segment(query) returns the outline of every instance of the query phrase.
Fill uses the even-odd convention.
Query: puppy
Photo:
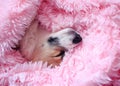
[[[39,61],[48,62],[48,65],[52,64],[53,66],[58,65],[59,65],[62,60],[64,55],[67,50],[68,52],[68,49],[72,48],[82,41],[82,38],[81,37],[77,32],[70,28],[66,28],[62,30],[56,32],[50,33],[52,32],[47,31],[39,26],[39,22],[36,20],[34,20],[31,24],[31,25],[26,31],[25,35],[24,35],[22,40],[20,42],[20,51],[23,56],[30,61],[35,62],[35,61]]]

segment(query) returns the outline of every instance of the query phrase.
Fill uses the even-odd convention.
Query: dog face
[[[52,64],[53,66],[58,65],[59,65],[62,60],[63,57],[66,51],[67,51],[71,48],[72,48],[82,41],[82,39],[80,35],[75,31],[71,28],[66,28],[62,30],[55,32],[52,33],[47,31],[39,26],[39,22],[37,21],[33,21],[30,27],[27,29],[25,34],[20,42],[20,51],[23,56],[24,57],[30,61],[34,61],[32,62],[39,61],[48,62],[48,65]]]
[[[40,55],[44,58],[40,58],[40,60],[45,61],[47,61],[49,65],[50,64],[51,64],[55,66],[55,65],[59,65],[62,60],[64,56],[66,51],[67,51],[71,48],[72,48],[82,41],[82,39],[80,35],[75,31],[71,28],[66,28],[57,32],[51,33],[47,36],[45,40],[42,44],[43,46],[42,45],[41,49],[39,48],[41,51],[37,50],[38,53],[38,51],[41,52],[42,55]],[[32,60],[34,61],[38,61],[38,57],[37,59]],[[42,56],[43,55],[45,56]]]
[[[60,31],[53,33],[50,35],[47,42],[48,42],[49,46],[54,46],[64,48],[62,49],[67,50],[74,47],[75,46],[77,46],[75,45],[82,41],[82,39],[80,35],[75,31],[71,28],[67,28],[65,29],[64,29]]]

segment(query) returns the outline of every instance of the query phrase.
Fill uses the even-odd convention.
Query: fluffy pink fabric
[[[37,0],[2,0],[0,3],[0,12],[1,10],[0,17],[0,86],[120,86],[120,1],[118,0],[45,0],[41,1]],[[53,69],[46,67],[46,64],[42,64],[42,62],[34,63],[27,63],[21,56],[19,52],[14,51],[9,47],[14,47],[14,45],[18,43],[24,33],[25,30],[29,25],[31,21],[38,12],[39,14],[39,19],[42,25],[46,26],[47,30],[58,30],[67,27],[72,27],[79,32],[83,38],[82,44],[76,47],[68,52],[60,66]]]

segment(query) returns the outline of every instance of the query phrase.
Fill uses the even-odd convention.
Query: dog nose
[[[75,32],[75,36],[72,42],[75,44],[76,44],[82,41],[82,39],[80,35],[76,33]]]

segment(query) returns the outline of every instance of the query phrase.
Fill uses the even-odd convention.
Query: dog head
[[[59,65],[62,60],[64,55],[65,55],[65,52],[69,50],[69,49],[74,47],[82,41],[82,39],[80,35],[74,30],[71,28],[66,28],[62,30],[55,32],[52,33],[47,31],[39,26],[39,22],[37,21],[33,21],[28,29],[27,29],[25,34],[20,42],[20,51],[23,56],[24,57],[30,61],[34,61],[32,62],[39,61],[48,62],[48,64]]]
[[[82,41],[82,37],[74,30],[71,28],[66,28],[62,30],[60,30],[60,31],[49,34],[47,38],[46,36],[46,38],[42,45],[44,45],[40,48],[42,49],[38,48],[41,50],[41,54],[43,55],[42,57],[44,58],[40,58],[40,60],[45,61],[49,62],[48,63],[48,64],[52,64],[53,66],[58,65],[59,65],[63,58],[65,54],[65,52],[69,50],[69,49],[74,47]],[[34,59],[35,62],[37,59]],[[37,51],[38,53],[38,50]]]

